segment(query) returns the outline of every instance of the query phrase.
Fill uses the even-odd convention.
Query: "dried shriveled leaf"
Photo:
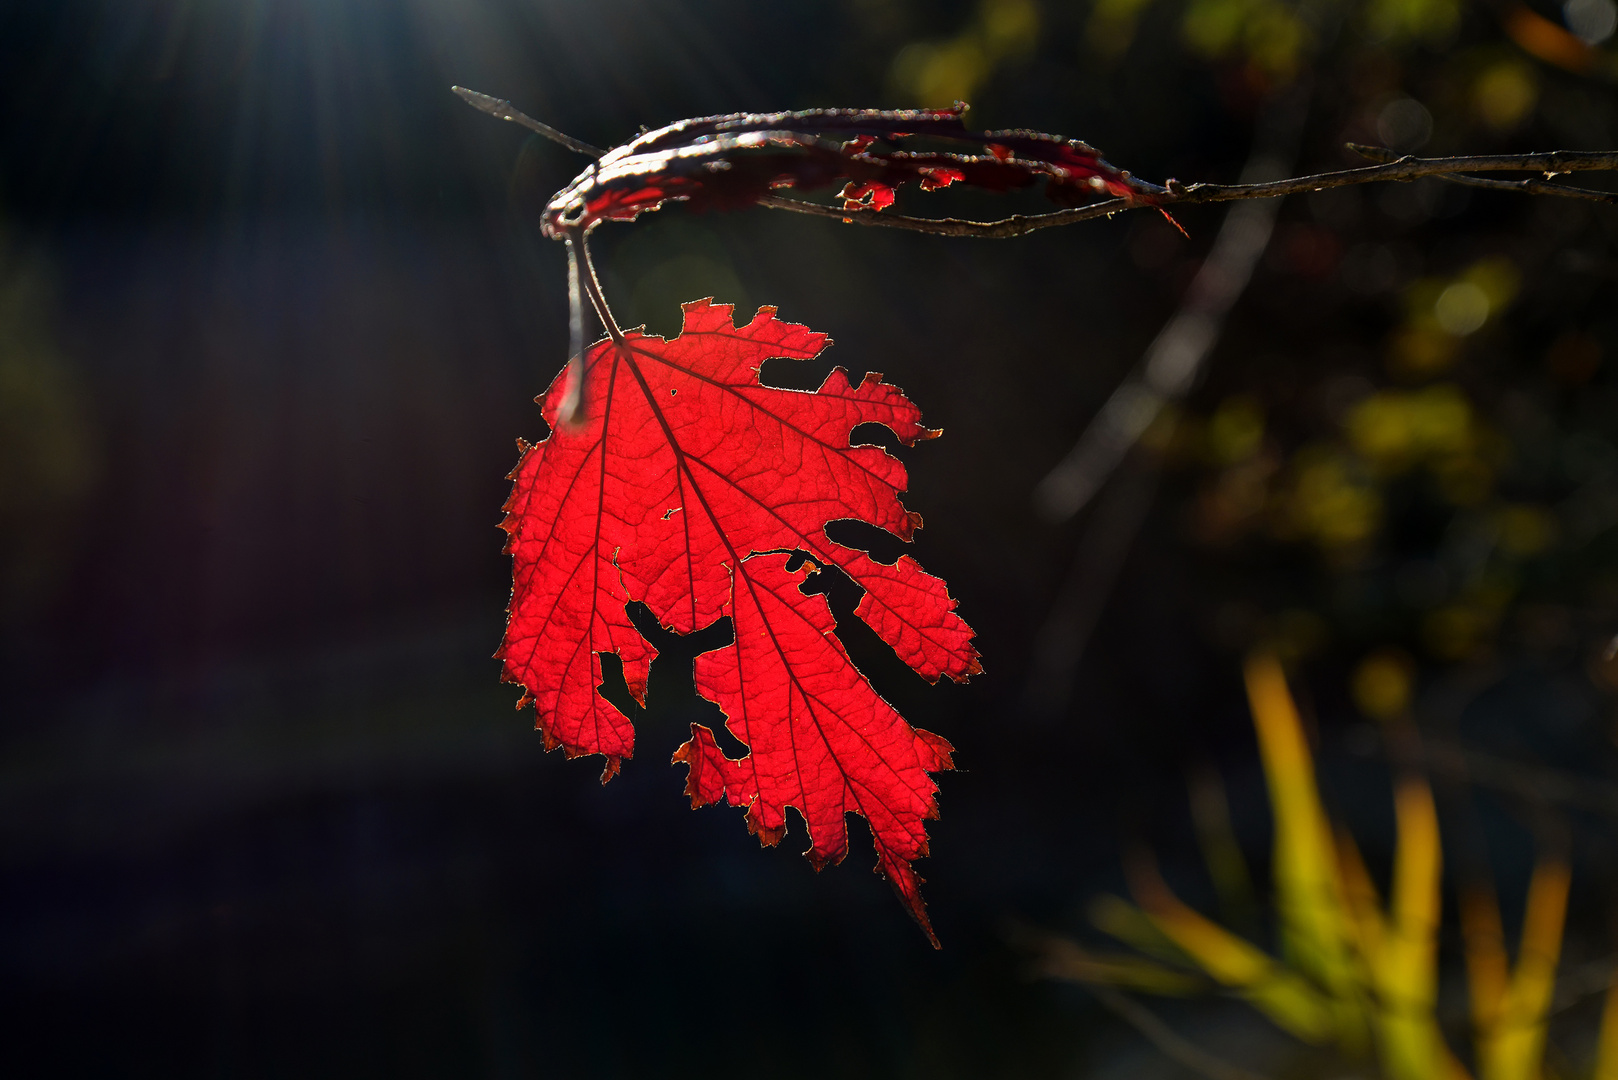
[[[846,181],[844,207],[880,210],[894,202],[893,188],[913,182],[930,191],[958,182],[996,192],[1025,188],[1043,179],[1047,195],[1060,205],[1073,205],[1098,195],[1141,199],[1144,191],[1084,142],[1028,130],[970,132],[962,122],[963,104],[951,109],[899,111],[832,109],[766,114],[734,114],[686,120],[645,134],[607,153],[549,201],[544,228],[554,237],[573,227],[588,228],[603,220],[628,221],[675,198],[705,208],[743,207],[776,189],[815,190]],[[905,149],[920,140],[933,145],[926,149]]]
[[[921,520],[902,506],[905,467],[879,446],[849,444],[852,430],[863,422],[886,425],[906,446],[934,436],[905,395],[873,374],[856,384],[838,367],[813,394],[764,386],[757,373],[768,358],[812,359],[827,343],[826,336],[780,320],[769,307],[738,328],[729,305],[687,303],[682,334],[671,340],[630,332],[622,345],[603,340],[586,352],[586,413],[578,425],[557,425],[558,411],[570,390],[563,373],[543,400],[553,435],[523,450],[505,520],[515,579],[502,657],[506,679],[522,685],[549,746],[606,757],[605,781],[634,750],[631,720],[599,693],[602,653],[618,654],[630,692],[643,704],[653,650],[625,615],[628,601],[643,601],[664,627],[686,634],[729,616],[734,642],[697,658],[697,690],[725,711],[727,728],[749,751],[733,760],[701,724],[674,757],[691,768],[687,790],[696,806],[723,800],[747,809],[748,827],[768,845],[781,839],[787,806],[795,807],[808,823],[814,865],[839,861],[847,851],[846,812],[860,813],[872,827],[880,869],[931,938],[912,861],[928,852],[923,822],[937,814],[933,773],[952,767],[946,740],[911,727],[871,686],[843,651],[826,599],[800,588],[821,567],[837,566],[865,591],[856,613],[921,676],[962,680],[980,670],[970,628],[956,615],[945,585],[907,556],[888,566],[827,537],[825,525],[839,519],[860,519],[908,541]],[[809,559],[789,570],[795,551]]]

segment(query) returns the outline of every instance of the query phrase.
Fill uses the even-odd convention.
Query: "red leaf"
[[[923,191],[932,191],[947,187],[953,183],[965,180],[965,175],[960,169],[952,168],[929,168],[920,170],[921,177],[920,186]]]
[[[869,181],[858,183],[850,181],[839,194],[845,210],[864,209],[880,211],[895,203],[896,195],[892,187],[879,181]],[[923,184],[928,182],[925,178]]]
[[[691,768],[687,789],[695,806],[724,800],[747,809],[748,827],[769,845],[781,838],[789,805],[809,824],[810,859],[818,868],[847,854],[846,812],[861,813],[872,827],[880,869],[934,944],[911,861],[928,853],[923,821],[936,816],[934,773],[951,767],[947,741],[909,726],[854,667],[835,634],[826,599],[799,589],[818,566],[837,566],[866,592],[855,612],[920,675],[962,681],[982,668],[944,583],[906,556],[890,567],[829,539],[824,525],[837,519],[860,519],[908,541],[921,519],[901,506],[906,469],[881,447],[849,444],[859,423],[883,423],[906,445],[934,437],[909,399],[874,373],[855,386],[838,367],[815,393],[765,387],[757,374],[769,357],[813,359],[827,343],[826,336],[780,320],[766,306],[743,328],[732,325],[732,307],[705,300],[685,305],[684,330],[671,341],[630,331],[622,346],[602,340],[585,355],[586,412],[579,425],[557,425],[568,375],[559,376],[543,401],[552,436],[522,450],[504,523],[515,574],[506,635],[500,652],[506,680],[522,685],[549,747],[606,757],[604,783],[634,751],[630,720],[600,694],[602,653],[618,654],[630,692],[643,704],[653,650],[627,619],[625,603],[643,601],[664,627],[686,634],[730,616],[734,642],[697,658],[696,689],[725,712],[727,728],[750,752],[728,759],[701,724],[673,757]],[[786,570],[794,551],[812,559],[796,572]]]

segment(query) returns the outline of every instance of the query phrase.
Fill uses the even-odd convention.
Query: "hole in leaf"
[[[599,689],[602,696],[627,716],[633,718],[642,712],[630,694],[623,673],[623,664],[615,653],[601,653],[600,658],[602,669],[602,681]]]
[[[817,391],[835,366],[835,362],[824,353],[810,361],[790,358],[769,358],[761,365],[759,379],[764,386],[792,390]],[[857,383],[859,377],[851,372],[850,377]]]
[[[901,447],[900,442],[890,429],[883,424],[872,422],[866,422],[858,425],[852,429],[850,436],[850,446],[871,445],[880,446],[896,455]]]
[[[807,595],[823,594],[835,620],[837,637],[858,669],[865,674],[887,699],[897,702],[896,693],[913,692],[920,679],[867,624],[854,613],[865,591],[836,566],[828,566],[807,580],[801,590]]]
[[[874,561],[887,565],[893,565],[908,549],[909,545],[887,531],[863,521],[851,519],[842,519],[827,523],[825,527],[826,536],[835,543],[867,553]]]
[[[711,727],[720,746],[732,758],[743,756],[748,750],[724,729],[724,718],[718,707],[695,693],[694,662],[700,654],[730,645],[734,639],[733,623],[725,617],[687,636],[662,628],[648,607],[639,601],[626,605],[626,613],[634,626],[659,653],[652,663],[647,692],[647,708],[639,714],[627,712],[638,724],[646,722],[645,732],[666,732],[677,737],[674,743],[643,743],[665,753],[688,737],[688,724],[695,722]],[[604,691],[605,696],[622,710],[624,701],[630,701],[617,657],[603,657],[604,674],[610,660],[616,676],[616,685],[609,679],[603,681],[621,693],[621,698]]]

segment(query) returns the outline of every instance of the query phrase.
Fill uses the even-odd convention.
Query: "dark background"
[[[488,0],[13,0],[0,14],[0,1062],[17,1075],[970,1076],[1181,1075],[1078,989],[1031,978],[1009,928],[1021,922],[1083,934],[1089,897],[1120,886],[1124,846],[1148,840],[1187,899],[1209,902],[1186,807],[1187,770],[1221,768],[1247,855],[1262,881],[1270,826],[1239,677],[1242,651],[1259,640],[1282,648],[1317,731],[1328,792],[1384,873],[1390,825],[1385,768],[1348,692],[1354,664],[1378,647],[1412,658],[1424,692],[1473,687],[1445,732],[1513,759],[1579,772],[1598,787],[1615,774],[1606,644],[1618,626],[1613,354],[1616,215],[1610,208],[1420,185],[1287,203],[1274,246],[1183,413],[1190,433],[1231,403],[1258,402],[1275,506],[1310,448],[1342,442],[1343,395],[1455,384],[1489,433],[1487,495],[1448,503],[1418,471],[1372,475],[1379,524],[1346,547],[1219,510],[1234,464],[1185,435],[1161,455],[1161,480],[1060,708],[1029,706],[1030,655],[1088,526],[1042,522],[1030,497],[1168,317],[1222,220],[1218,206],[1180,213],[1191,240],[1143,213],[1002,242],[939,239],[771,213],[697,216],[679,207],[597,233],[596,252],[621,323],[673,332],[680,302],[711,293],[833,334],[831,360],[902,385],[946,436],[908,453],[921,562],[949,580],[988,669],[968,685],[927,687],[853,619],[851,587],[832,594],[851,653],[906,716],[959,748],[922,874],[944,951],[933,953],[876,876],[861,823],[846,864],[813,874],[800,830],[763,852],[732,810],[689,811],[667,756],[712,709],[691,692],[693,643],[662,639],[637,757],[604,789],[595,763],[547,755],[494,662],[510,575],[496,527],[518,438],[544,434],[533,402],[566,355],[565,258],[534,229],[536,207],[582,166],[569,152],[471,111],[446,91],[455,82],[507,98],[548,123],[604,147],[683,116],[750,109],[909,105],[952,89],[970,92],[970,122],[1080,135],[1143,177],[1234,180],[1266,98],[1303,76],[1313,85],[1300,169],[1347,168],[1346,137],[1375,142],[1390,101],[1422,101],[1436,152],[1613,147],[1611,60],[1572,72],[1522,50],[1487,4],[1440,23],[1382,26],[1372,6],[1346,5],[1291,53],[1246,25],[1280,4],[1104,5]],[[1546,810],[1575,838],[1574,960],[1610,953],[1610,816],[1476,795],[1510,928]],[[1514,301],[1437,374],[1390,361],[1419,286],[1502,254],[1521,274]],[[1486,522],[1526,506],[1552,524],[1485,585],[1406,588]],[[1213,1005],[1170,1009],[1184,1029],[1253,1056],[1275,1035]],[[997,215],[1042,203],[954,194],[901,197],[906,211]],[[1192,16],[1237,8],[1235,36],[1197,36]],[[1496,71],[1532,99],[1514,114],[1486,94]],[[1433,611],[1483,611],[1457,647]],[[1593,1014],[1574,1007],[1564,1022],[1576,1058]]]

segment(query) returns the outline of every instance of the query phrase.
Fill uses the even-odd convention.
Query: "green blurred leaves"
[[[1350,833],[1330,822],[1316,785],[1312,752],[1278,659],[1258,651],[1246,661],[1246,686],[1274,817],[1274,908],[1282,949],[1279,958],[1184,904],[1161,879],[1150,856],[1137,852],[1127,867],[1136,904],[1104,895],[1091,907],[1094,926],[1151,957],[1112,956],[1103,963],[1063,938],[1047,941],[1041,970],[1049,976],[1180,996],[1194,989],[1193,972],[1235,992],[1285,1031],[1310,1044],[1334,1046],[1348,1060],[1373,1060],[1388,1080],[1462,1080],[1472,1075],[1446,1044],[1438,1019],[1439,938],[1443,855],[1436,805],[1428,782],[1412,765],[1417,737],[1406,715],[1411,670],[1407,659],[1389,654],[1368,658],[1355,675],[1356,695],[1386,725],[1401,758],[1393,793],[1397,837],[1389,896],[1382,900]],[[1515,966],[1508,959],[1493,890],[1473,885],[1462,892],[1461,919],[1472,1009],[1473,1055],[1480,1080],[1538,1080],[1541,1070],[1571,881],[1568,862],[1555,850],[1543,856],[1533,872]],[[1596,1069],[1599,1078],[1618,1064],[1618,987],[1609,992]]]

